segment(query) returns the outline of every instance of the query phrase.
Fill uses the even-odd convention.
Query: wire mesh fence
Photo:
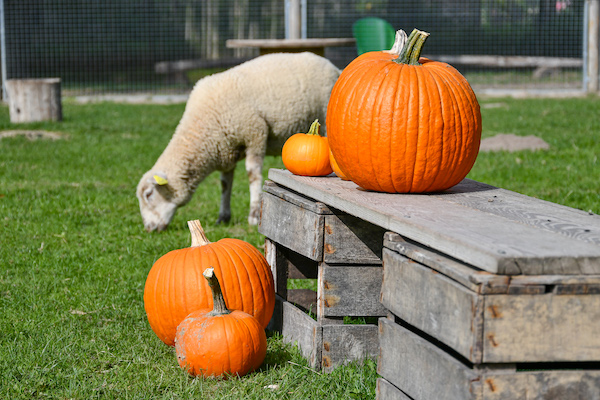
[[[4,79],[61,77],[64,93],[68,95],[132,92],[168,93],[189,91],[196,80],[207,74],[225,69],[259,54],[257,49],[233,49],[226,46],[227,39],[284,38],[286,33],[285,0],[0,0],[3,12],[2,59]],[[303,0],[304,34],[310,38],[352,38],[352,25],[363,17],[378,17],[386,20],[395,28],[410,31],[415,27],[432,33],[424,51],[426,56],[448,61],[464,73],[476,88],[540,88],[561,89],[582,87],[584,46],[584,0]],[[325,56],[342,68],[357,56],[356,47],[328,47]]]

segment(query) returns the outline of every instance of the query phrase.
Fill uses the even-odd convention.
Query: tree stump
[[[60,78],[47,78],[45,79],[12,79],[6,81],[6,88],[8,97],[10,118],[12,123],[32,122],[41,121],[62,121],[61,92],[61,82]]]

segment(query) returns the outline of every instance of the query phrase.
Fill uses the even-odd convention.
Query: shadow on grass
[[[274,369],[280,366],[286,365],[290,361],[298,359],[298,354],[295,354],[300,351],[292,345],[284,342],[280,333],[272,331],[267,331],[267,353],[264,361],[257,371],[265,371]]]

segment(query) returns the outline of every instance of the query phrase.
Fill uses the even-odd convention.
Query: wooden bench
[[[353,38],[308,38],[304,39],[230,39],[226,41],[226,47],[231,48],[258,48],[260,55],[279,52],[300,52],[309,51],[323,57],[325,56],[325,50],[327,47],[350,46],[354,46],[357,41]]]
[[[260,230],[266,237],[266,252],[277,282],[278,308],[272,327],[281,330],[285,339],[298,344],[313,366],[329,370],[350,360],[377,356],[378,368],[378,399],[459,399],[598,399],[600,395],[600,216],[468,180],[442,193],[422,195],[390,194],[363,191],[351,182],[343,181],[333,176],[319,178],[294,176],[286,170],[269,170],[270,183],[265,186]],[[288,273],[318,279],[313,320],[287,288]],[[378,316],[378,325],[350,325],[341,323],[342,316]]]
[[[583,59],[578,58],[556,57],[518,56],[482,55],[434,55],[432,56],[425,56],[433,60],[444,62],[456,66],[472,66],[492,68],[526,68],[533,69],[533,78],[538,79],[564,68],[583,68]]]

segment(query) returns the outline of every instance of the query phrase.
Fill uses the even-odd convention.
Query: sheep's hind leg
[[[231,216],[231,197],[234,174],[233,168],[231,171],[227,171],[221,172],[221,182],[222,194],[220,208],[219,212],[219,216],[217,220],[217,224],[230,222]]]
[[[248,223],[251,225],[258,225],[260,214],[260,197],[262,189],[262,170],[264,158],[264,155],[247,154],[246,159],[246,169],[249,181],[250,197],[250,210],[248,218]]]

